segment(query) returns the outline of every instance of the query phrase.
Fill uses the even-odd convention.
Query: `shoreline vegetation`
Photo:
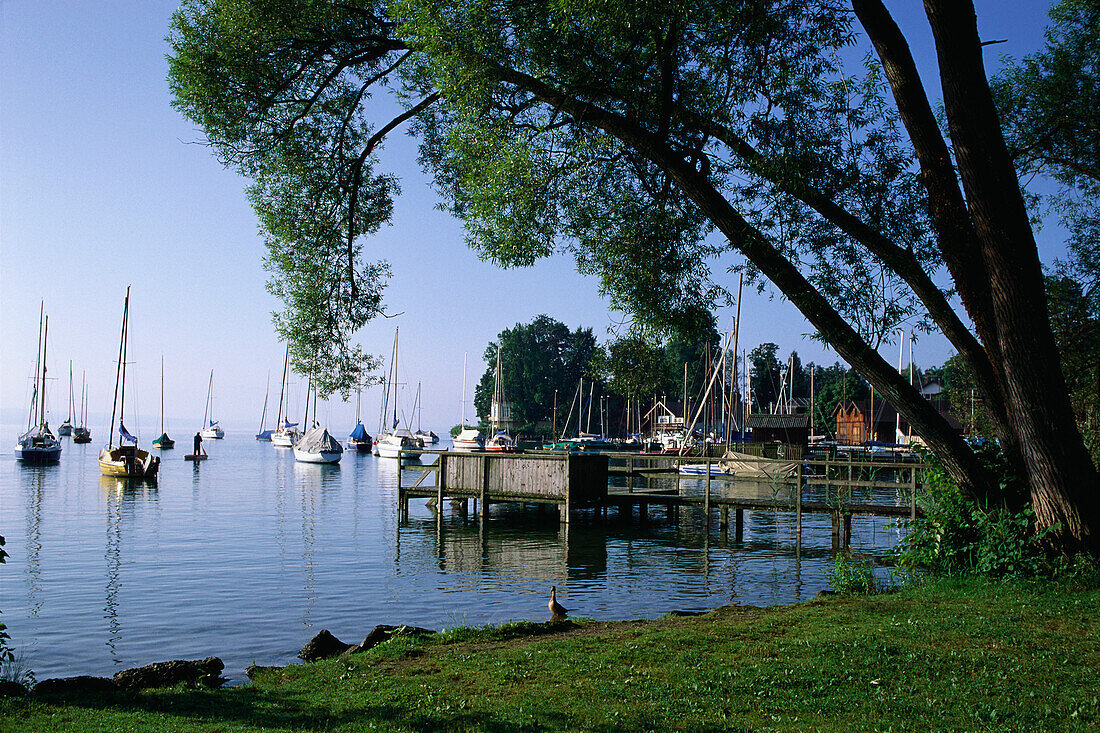
[[[932,580],[890,593],[861,596],[832,595],[799,604],[766,608],[728,606],[698,615],[670,615],[658,620],[605,622],[584,619],[544,623],[520,622],[485,628],[460,627],[437,633],[388,633],[386,641],[311,663],[250,669],[251,685],[210,690],[202,680],[153,689],[39,694],[0,698],[0,730],[9,731],[169,730],[174,731],[335,730],[603,731],[664,730],[1093,730],[1100,724],[1100,589],[1060,581],[992,580],[970,577]]]

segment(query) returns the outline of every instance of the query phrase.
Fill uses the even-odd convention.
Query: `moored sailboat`
[[[218,421],[213,419],[212,400],[213,369],[211,370],[208,388],[208,394],[205,411],[204,412],[203,427],[200,432],[203,439],[224,439],[224,432],[220,426]]]
[[[258,432],[255,436],[256,440],[265,441],[270,441],[274,429],[265,429],[264,427],[266,420],[266,412],[268,404],[270,373],[269,371],[266,387],[265,385],[265,398]]]
[[[346,443],[347,447],[356,451],[370,453],[373,445],[373,439],[366,431],[361,421],[360,414],[362,389],[360,385],[357,395],[356,416],[356,426],[351,432]]]
[[[296,423],[291,423],[288,418],[289,406],[286,395],[289,361],[289,344],[284,359],[284,369],[281,382],[279,407],[277,412],[276,429],[271,433],[270,440],[274,447],[287,448],[292,448],[299,436]],[[287,410],[284,414],[284,404],[288,405]]]
[[[375,452],[378,457],[420,459],[423,443],[412,435],[408,429],[397,429],[400,422],[397,412],[397,362],[399,330],[395,330],[395,338],[389,377],[383,398],[380,428],[374,444]],[[390,400],[390,389],[391,384],[393,388],[392,403],[392,422],[387,425]]]
[[[102,475],[119,478],[154,478],[159,470],[160,458],[138,447],[138,439],[127,431],[124,424],[126,357],[127,353],[129,300],[130,288],[128,287],[124,303],[118,367],[116,374],[116,384],[112,407],[111,427],[108,445],[101,451],[98,462]],[[116,407],[118,418],[119,445],[115,446],[113,442]]]
[[[163,449],[174,449],[175,441],[168,436],[166,432],[165,425],[164,396],[164,360],[162,354],[161,385],[161,428],[162,432],[160,436],[154,440],[152,444],[154,448]]]
[[[504,399],[501,360],[501,349],[498,343],[496,371],[494,382],[494,392],[490,408],[490,436],[484,446],[485,451],[504,452],[514,452],[516,448],[515,441],[505,428],[501,427],[502,423],[510,422],[510,415],[504,415],[507,407]]]
[[[69,380],[69,413],[66,419],[58,428],[58,437],[71,436],[73,428],[72,421],[74,404],[72,370],[72,362],[70,359]]]
[[[338,440],[333,437],[325,427],[319,426],[316,414],[316,388],[314,388],[314,406],[313,427],[305,431],[302,436],[295,444],[293,448],[295,460],[302,463],[333,464],[338,463],[342,457],[343,447]],[[309,392],[307,388],[306,410],[307,414],[303,420],[303,424],[308,424],[309,398]]]
[[[14,451],[15,458],[25,464],[33,465],[50,464],[59,462],[62,448],[59,441],[50,430],[45,416],[46,350],[48,331],[48,317],[44,317],[44,304],[40,312],[40,324],[39,343],[35,373],[35,383],[27,432],[18,438]]]
[[[72,438],[73,442],[79,444],[91,443],[91,434],[86,425],[87,404],[86,381],[86,373],[82,373],[81,409],[79,425],[73,427]]]
[[[465,400],[467,369],[467,354],[464,354],[463,381],[462,393],[460,405],[460,412],[459,433],[452,438],[452,449],[458,451],[481,451],[484,446],[484,436],[479,429],[470,427],[466,424],[465,411]]]

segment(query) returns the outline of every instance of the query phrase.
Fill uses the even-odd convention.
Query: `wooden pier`
[[[834,545],[848,546],[853,515],[907,518],[917,517],[916,493],[922,485],[926,464],[897,461],[857,461],[850,459],[788,460],[752,457],[745,473],[756,473],[753,478],[716,474],[723,459],[624,453],[572,453],[541,451],[517,454],[478,452],[426,451],[423,457],[435,456],[434,463],[404,465],[398,475],[399,521],[407,521],[409,500],[416,498],[434,499],[438,508],[447,500],[459,502],[459,512],[469,514],[472,499],[479,520],[484,521],[489,504],[507,502],[557,506],[561,523],[568,523],[574,509],[591,508],[604,512],[614,506],[622,516],[633,515],[635,508],[644,522],[651,506],[663,507],[670,515],[683,507],[702,509],[708,528],[716,508],[720,529],[728,528],[732,511],[736,540],[742,537],[746,509],[794,513],[797,538],[801,538],[803,513],[831,514]],[[905,497],[906,504],[875,503],[859,499],[859,491],[888,488]],[[403,484],[403,472],[420,473],[411,485]],[[692,465],[699,474],[681,474],[681,465]],[[778,466],[791,475],[771,475]],[[695,492],[684,491],[687,482]]]

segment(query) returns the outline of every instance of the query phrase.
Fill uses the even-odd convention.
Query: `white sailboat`
[[[381,423],[375,442],[375,454],[381,457],[394,458],[420,459],[423,443],[417,439],[407,429],[398,429],[399,422],[397,410],[397,361],[399,328],[395,332],[395,338],[389,377],[383,399]],[[390,389],[391,384],[393,388],[392,403],[392,423],[386,424],[389,419]]]
[[[458,451],[478,451],[484,448],[484,435],[476,428],[466,426],[465,411],[465,402],[467,367],[467,358],[468,354],[464,354],[463,383],[460,407],[460,431],[452,440],[452,449]]]
[[[420,423],[421,407],[421,383],[418,382],[417,391],[414,403],[413,412],[416,416],[417,424],[417,430],[413,433],[413,437],[420,441],[424,445],[435,444],[439,442],[439,437],[433,432],[429,430],[423,430]]]
[[[116,384],[112,407],[111,430],[109,434],[109,444],[101,451],[98,461],[102,475],[120,478],[155,478],[159,469],[161,459],[138,447],[138,439],[127,431],[124,425],[126,362],[128,342],[128,322],[129,286],[124,303],[118,367],[116,373]],[[113,443],[115,410],[117,406],[119,442],[117,448]]]
[[[289,361],[289,344],[284,359],[284,368],[280,390],[280,399],[277,413],[276,428],[270,437],[273,446],[281,448],[292,448],[300,435],[297,429],[297,423],[291,423],[288,418],[289,406],[286,395]],[[288,408],[284,413],[284,404]]]
[[[208,394],[205,411],[204,412],[203,427],[200,432],[203,439],[224,439],[224,430],[220,427],[219,421],[212,419],[212,395],[213,369],[211,371],[208,387]]]
[[[501,361],[501,349],[498,343],[496,371],[494,383],[494,392],[490,408],[490,436],[484,447],[486,451],[505,452],[512,452],[516,450],[516,445],[514,440],[505,428],[500,427],[502,423],[510,422],[510,414],[504,414],[508,408],[504,398]]]
[[[40,327],[38,353],[36,358],[35,381],[27,432],[18,438],[14,451],[15,458],[25,464],[38,465],[56,463],[60,460],[62,448],[60,442],[50,430],[45,417],[46,349],[48,330],[48,317],[44,317],[44,303],[40,311]]]
[[[321,464],[335,464],[340,461],[343,451],[343,447],[338,440],[331,436],[327,428],[319,426],[316,415],[316,391],[314,387],[314,409],[313,424],[294,445],[293,449],[295,460],[299,462]],[[307,388],[306,411],[306,416],[303,420],[303,424],[308,424],[309,400],[309,392]]]

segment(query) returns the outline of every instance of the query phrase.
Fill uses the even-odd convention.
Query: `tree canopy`
[[[734,267],[766,279],[801,311],[824,340],[906,416],[964,490],[984,495],[998,486],[967,445],[876,350],[904,319],[942,330],[972,370],[1010,463],[1026,476],[1038,520],[1060,548],[1097,546],[1100,503],[1089,489],[1098,479],[1075,424],[1061,372],[1033,356],[1055,350],[1049,320],[1034,304],[1043,298],[1042,274],[1031,226],[985,73],[973,5],[965,0],[925,0],[936,44],[949,140],[943,137],[905,39],[880,0],[802,0],[659,2],[627,7],[600,0],[486,0],[440,5],[432,0],[305,2],[298,0],[187,0],[173,18],[170,78],[178,109],[201,125],[221,158],[257,181],[253,196],[276,211],[301,207],[318,226],[276,228],[268,251],[291,235],[305,258],[317,251],[325,276],[302,275],[290,256],[274,261],[274,289],[303,290],[282,323],[299,318],[304,330],[283,329],[297,342],[320,328],[320,342],[346,343],[349,330],[379,310],[381,274],[359,263],[361,237],[384,223],[396,184],[374,168],[374,154],[384,135],[409,119],[445,207],[465,222],[469,244],[485,258],[505,266],[522,266],[558,251],[571,253],[583,271],[595,274],[611,304],[632,314],[643,330],[697,326],[728,293],[711,266],[734,255]],[[942,266],[959,296],[973,332],[934,279]],[[862,39],[856,20],[875,51],[861,65],[845,65]],[[339,308],[345,295],[362,307]]]
[[[591,376],[589,369],[598,348],[591,328],[578,328],[572,331],[564,324],[542,314],[528,324],[518,324],[499,333],[497,343],[489,344],[483,354],[488,367],[475,388],[474,405],[478,415],[488,416],[493,395],[498,346],[500,350],[503,389],[506,401],[511,404],[512,417],[522,428],[552,419],[555,391],[559,404],[573,394],[581,377]]]

